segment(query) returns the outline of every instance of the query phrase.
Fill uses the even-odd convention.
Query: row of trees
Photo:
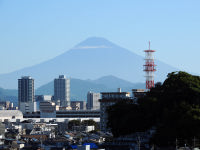
[[[108,125],[111,129],[115,137],[132,133],[136,132],[145,131],[149,129],[153,126],[157,127],[156,133],[152,139],[152,142],[158,145],[168,145],[175,144],[175,139],[180,138],[190,141],[195,137],[200,139],[200,77],[189,74],[185,72],[171,72],[167,77],[163,84],[159,83],[147,93],[145,97],[139,99],[136,105],[130,102],[122,101],[108,108]]]

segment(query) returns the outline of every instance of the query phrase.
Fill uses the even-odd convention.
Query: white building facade
[[[23,114],[27,113],[31,113],[34,112],[39,111],[37,104],[37,102],[22,102],[19,104],[20,110]]]
[[[17,110],[0,110],[0,121],[4,122],[4,121],[8,120],[6,121],[10,121],[15,120],[16,122],[17,119],[22,120],[23,119],[23,115],[21,111]]]

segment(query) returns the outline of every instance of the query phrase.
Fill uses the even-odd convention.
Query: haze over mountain
[[[0,75],[0,86],[4,88],[17,88],[17,80],[19,77],[28,75],[31,76],[35,79],[35,88],[39,87],[51,81],[59,75],[64,74],[68,77],[76,78],[81,79],[96,79],[100,77],[109,75],[113,75],[122,79],[136,83],[145,81],[143,69],[144,57],[138,55],[111,42],[103,38],[96,37],[92,37],[87,39],[64,53],[52,59],[39,64],[9,73]],[[155,81],[163,81],[166,77],[169,72],[176,71],[177,69],[166,64],[160,61],[156,61],[157,66],[157,70],[156,74]]]
[[[96,80],[83,80],[71,78],[70,85],[70,90],[71,96],[70,94],[71,100],[86,100],[87,93],[88,91],[97,92],[112,92],[117,91],[117,88],[122,88],[122,91],[127,91],[131,92],[131,89],[136,88],[145,88],[145,84],[143,83],[137,83],[135,84],[121,79],[113,76],[105,76]],[[53,95],[54,93],[53,89],[54,85],[53,86],[53,81],[50,82],[40,87],[36,90],[36,94],[41,95]]]
[[[84,80],[71,78],[70,83],[71,83],[70,90],[70,98],[72,101],[75,100],[86,100],[87,98],[87,93],[88,91],[97,92],[111,92],[116,91],[118,87],[122,88],[122,91],[127,91],[131,92],[131,89],[136,88],[144,88],[146,84],[142,83],[137,83],[135,84],[121,79],[113,76],[105,76],[96,80]],[[17,106],[17,90],[12,90],[0,88],[0,101],[3,100],[8,100],[12,102],[14,102],[15,106]],[[35,94],[38,95],[53,95],[54,93],[53,86],[54,88],[53,81],[50,82],[42,86],[35,90]]]

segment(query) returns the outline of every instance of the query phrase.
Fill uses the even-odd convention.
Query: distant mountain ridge
[[[142,83],[137,83],[135,84],[121,79],[114,76],[105,76],[95,80],[84,80],[71,78],[70,81],[71,100],[86,100],[87,92],[91,91],[94,92],[111,92],[116,91],[118,87],[122,88],[122,91],[127,91],[131,92],[131,89],[136,88],[144,88],[146,84]],[[10,100],[16,104],[17,104],[17,90],[11,90],[0,88],[0,100]],[[50,82],[36,89],[35,92],[36,95],[52,95],[54,94],[53,87],[54,89],[53,81]]]
[[[16,107],[17,105],[17,97],[18,91],[14,89],[6,89],[0,88],[0,101],[9,101],[13,102]]]
[[[69,77],[77,78],[82,80],[89,79],[96,79],[103,76],[112,75],[116,76],[122,79],[124,79],[133,83],[144,82],[145,79],[144,76],[145,75],[143,71],[144,57],[138,55],[111,42],[103,38],[96,37],[92,37],[87,39],[64,53],[54,58],[39,64],[9,73],[0,75],[0,86],[8,89],[12,88],[13,89],[17,89],[17,79],[22,76],[27,75],[32,76],[35,80],[35,87],[37,88],[51,81],[59,75],[64,74]],[[177,69],[159,61],[156,61],[157,67],[156,76],[155,81],[164,81],[164,80],[169,72],[176,71]]]
[[[91,91],[94,92],[112,92],[117,91],[117,88],[122,88],[122,91],[127,91],[131,92],[131,89],[136,88],[145,88],[145,84],[143,83],[137,83],[135,84],[121,79],[114,76],[107,76],[94,80],[83,80],[71,78],[70,82],[71,100],[86,100],[87,92]],[[40,95],[41,94],[53,95],[53,90],[54,84],[53,86],[53,81],[50,82],[40,87],[36,90],[36,94]]]
[[[120,89],[120,87],[122,88],[127,87],[131,87],[135,85],[135,84],[132,83],[122,79],[116,77],[112,75],[108,75],[110,76],[105,76],[100,78],[96,80],[93,80],[94,83],[101,84],[105,85],[110,88],[114,88],[119,87]]]

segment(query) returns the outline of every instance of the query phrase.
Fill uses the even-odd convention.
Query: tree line
[[[169,73],[166,80],[162,83],[158,83],[142,98],[138,99],[137,103],[131,103],[127,101],[121,101],[112,106],[107,109],[108,117],[108,121],[107,125],[111,130],[114,136],[116,137],[133,133],[138,132],[144,132],[153,127],[156,127],[156,132],[152,138],[150,142],[161,146],[165,146],[175,144],[175,139],[179,138],[184,139],[187,141],[191,141],[195,136],[198,140],[200,137],[200,77],[184,72],[181,71]]]

